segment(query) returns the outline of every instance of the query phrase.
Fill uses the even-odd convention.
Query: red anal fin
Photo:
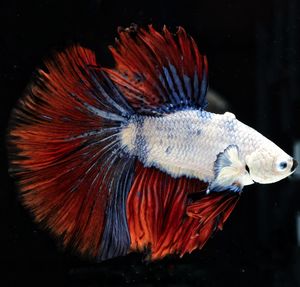
[[[199,180],[195,179],[189,179],[184,177],[178,178],[174,178],[154,168],[145,168],[139,163],[136,169],[136,176],[129,194],[127,205],[127,215],[131,241],[131,250],[138,250],[151,249],[150,257],[152,260],[162,258],[169,254],[175,253],[183,255],[203,246],[217,228],[220,228],[227,219],[234,207],[239,197],[237,194],[226,192],[217,194],[206,194],[205,192],[207,185]],[[200,193],[200,199],[190,203],[189,194]]]

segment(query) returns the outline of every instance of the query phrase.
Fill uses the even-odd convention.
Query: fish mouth
[[[293,164],[291,168],[291,172],[294,172],[296,169],[298,165],[298,164],[297,160],[293,159]]]

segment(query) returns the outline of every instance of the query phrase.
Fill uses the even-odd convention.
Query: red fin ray
[[[131,249],[136,250],[151,249],[150,259],[158,259],[172,253],[177,253],[183,255],[203,246],[217,228],[221,226],[225,222],[232,211],[240,195],[229,193],[224,193],[206,194],[204,191],[208,185],[196,179],[178,178],[173,178],[153,168],[145,168],[139,163],[136,169],[136,176],[129,194],[127,205],[127,214],[129,227],[131,238]],[[200,193],[200,198],[191,203],[188,196],[196,193]]]
[[[12,114],[10,131],[8,136],[11,173],[19,180],[20,192],[24,203],[34,214],[36,221],[41,222],[57,236],[61,237],[64,245],[72,245],[81,253],[100,259],[126,254],[130,245],[125,212],[126,205],[124,201],[130,188],[131,180],[130,175],[135,160],[124,156],[120,142],[121,125],[133,111],[105,73],[90,67],[98,66],[93,52],[75,45],[64,52],[55,55],[53,59],[45,62],[46,70],[39,70],[39,75],[28,88],[25,96],[20,100],[18,108]],[[115,245],[103,246],[102,241],[103,236],[115,238]],[[113,232],[118,229],[123,229],[118,235]],[[111,212],[111,207],[116,205],[118,209]],[[109,225],[110,229],[105,228]]]
[[[203,107],[206,105],[207,72],[207,64],[206,57],[201,55],[193,39],[187,35],[184,29],[180,27],[175,35],[171,34],[165,26],[162,33],[157,32],[150,24],[148,30],[136,28],[121,30],[119,34],[120,40],[116,42],[116,48],[111,47],[111,51],[116,61],[116,69],[105,69],[112,79],[117,84],[133,107],[141,113],[146,112],[150,113],[156,111],[150,111],[166,106],[170,109],[177,108],[183,108],[188,106]],[[163,112],[168,112],[167,108]]]

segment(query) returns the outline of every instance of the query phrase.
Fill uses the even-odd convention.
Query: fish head
[[[254,151],[246,157],[246,168],[252,180],[255,182],[263,184],[273,183],[283,179],[287,177],[293,173],[296,169],[298,164],[297,161],[290,156],[277,146],[272,143],[272,145],[268,145],[268,147],[262,147]]]

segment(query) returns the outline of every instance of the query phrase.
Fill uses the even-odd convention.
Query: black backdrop
[[[0,279],[1,286],[20,286],[28,283],[41,286],[116,286],[120,285],[149,286],[251,286],[255,285],[274,286],[300,286],[300,254],[296,233],[296,215],[300,208],[299,181],[294,177],[269,186],[252,186],[245,188],[241,201],[225,226],[224,230],[211,239],[202,251],[197,251],[182,258],[172,257],[150,264],[143,261],[142,256],[135,254],[97,264],[84,261],[60,249],[50,237],[33,223],[30,215],[18,202],[12,179],[7,175],[7,161],[5,151],[5,134],[9,113],[30,79],[35,68],[41,64],[43,59],[54,50],[63,48],[76,41],[95,50],[101,63],[111,66],[112,60],[106,47],[114,41],[117,26],[127,26],[132,22],[142,25],[153,23],[157,28],[166,23],[171,29],[181,24],[194,37],[201,50],[207,54],[209,63],[210,86],[220,93],[230,104],[230,109],[239,119],[261,131],[291,154],[294,142],[300,138],[299,116],[300,110],[299,77],[300,57],[299,53],[300,7],[296,0],[252,1],[227,0],[221,1],[141,1],[87,0],[76,1],[66,0],[14,1],[4,0],[0,2],[1,40],[0,50],[1,140],[1,189],[0,196],[1,234],[0,257],[3,275]]]

